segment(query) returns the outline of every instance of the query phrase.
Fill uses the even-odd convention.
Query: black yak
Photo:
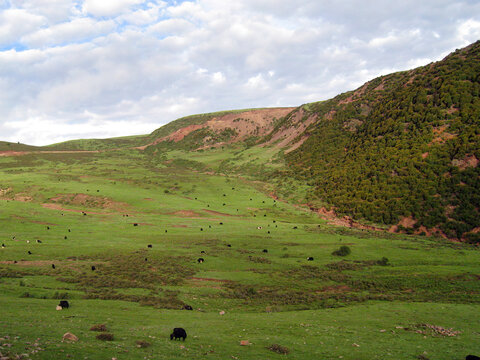
[[[65,309],[69,308],[69,304],[67,300],[61,300],[58,306],[59,306],[63,309]]]
[[[170,334],[170,338],[171,340],[175,339],[175,340],[183,338],[183,340],[184,342],[187,336],[185,329],[181,328],[174,328],[172,334]]]
[[[199,263],[203,263],[205,260],[202,258],[198,258],[197,261]]]

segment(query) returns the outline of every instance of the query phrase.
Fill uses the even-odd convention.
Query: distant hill
[[[241,141],[248,145],[275,146],[284,151],[289,170],[277,172],[279,177],[296,177],[314,188],[306,200],[313,208],[325,205],[333,208],[336,213],[391,226],[391,231],[436,235],[480,241],[480,169],[478,165],[480,157],[480,41],[454,52],[441,61],[411,70],[380,77],[368,82],[356,90],[344,93],[330,100],[303,105],[297,108],[263,109],[199,115],[174,121],[151,134],[152,141],[150,148],[197,150]]]
[[[421,233],[435,233],[453,238],[466,238],[477,242],[480,238],[480,169],[479,165],[480,153],[480,41],[467,47],[454,52],[441,61],[409,71],[396,73],[374,79],[356,90],[342,94],[328,101],[304,105],[284,119],[271,134],[271,138],[289,130],[293,121],[299,118],[307,127],[304,131],[297,134],[296,141],[302,144],[285,156],[293,173],[316,188],[308,199],[310,203],[329,203],[339,213],[375,222],[394,225],[391,230]]]

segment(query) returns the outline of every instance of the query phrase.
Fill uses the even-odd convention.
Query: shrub
[[[339,256],[346,256],[350,254],[351,253],[351,249],[347,246],[341,246],[340,248],[332,252],[332,255]]]
[[[385,257],[381,257],[383,258],[379,260],[377,260],[377,265],[384,266],[390,265],[389,264],[389,259]]]
[[[114,339],[114,335],[110,333],[101,333],[96,336],[96,339],[106,341],[113,341]]]
[[[278,344],[273,344],[270,346],[266,348],[268,349],[279,354],[281,354],[285,355],[289,354],[290,350],[286,347]]]
[[[90,331],[94,331],[105,332],[107,331],[107,328],[105,324],[99,324],[92,326],[90,329]]]

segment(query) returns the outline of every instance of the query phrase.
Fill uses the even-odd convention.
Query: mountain
[[[304,122],[309,124],[304,132],[298,134],[296,139],[303,142],[297,149],[286,155],[286,159],[293,174],[309,182],[315,189],[308,200],[312,203],[328,203],[339,213],[347,214],[357,219],[366,219],[376,223],[390,224],[392,230],[441,235],[453,238],[464,238],[478,242],[480,229],[480,170],[478,166],[480,155],[480,41],[454,52],[441,61],[409,71],[396,73],[374,79],[356,90],[342,94],[329,101],[305,105],[286,117],[272,134],[274,136],[290,127],[291,118],[301,116]]]
[[[158,129],[149,136],[155,139],[145,147],[150,150],[169,149],[200,150],[238,142],[250,145],[277,147],[284,154],[287,168],[276,173],[277,179],[294,177],[312,187],[305,199],[312,208],[326,208],[355,219],[388,225],[391,231],[404,231],[408,233],[429,234],[480,241],[480,169],[477,165],[480,158],[480,41],[454,52],[441,61],[411,70],[378,77],[355,90],[339,95],[331,100],[303,105],[297,108],[261,109],[198,115],[178,120]]]

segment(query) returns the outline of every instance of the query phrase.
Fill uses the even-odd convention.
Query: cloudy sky
[[[0,140],[42,145],[77,138],[99,138],[147,133],[178,117],[198,113],[256,107],[291,106],[326,99],[355,88],[376,76],[415,67],[439,60],[452,51],[480,39],[480,1],[476,0],[242,0],[195,0],[189,1],[129,0],[0,0]]]

